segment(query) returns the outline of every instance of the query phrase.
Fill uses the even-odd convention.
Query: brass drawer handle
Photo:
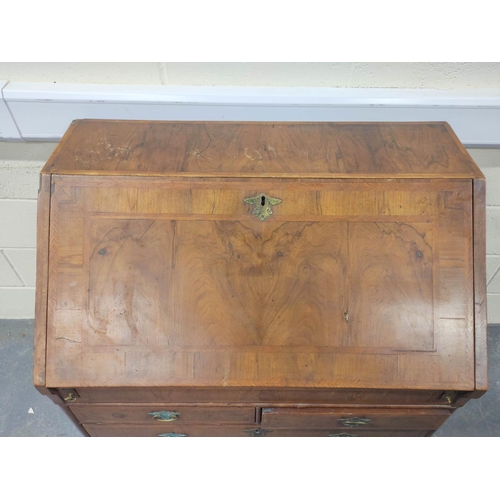
[[[354,434],[342,433],[338,433],[340,434],[329,434],[328,437],[359,437],[358,435]]]
[[[159,437],[188,437],[188,435],[187,434],[171,432],[169,433],[164,433],[156,435]]]
[[[257,196],[252,198],[245,198],[244,202],[248,204],[255,205],[255,207],[252,212],[253,215],[257,217],[262,221],[271,216],[273,213],[272,206],[282,203],[281,199],[269,197],[265,193],[261,193]]]
[[[75,393],[70,391],[66,397],[64,397],[64,401],[68,403],[75,402],[77,399],[77,397]]]
[[[152,416],[154,420],[163,422],[167,422],[176,420],[180,414],[180,413],[176,412],[166,411],[157,411],[155,412],[151,412],[147,414],[151,416]]]
[[[269,432],[273,432],[272,431],[260,428],[257,428],[253,429],[247,429],[242,432],[247,432],[252,437],[261,437],[266,436]]]
[[[367,425],[371,420],[372,419],[356,417],[350,417],[352,418],[347,418],[339,419],[338,422],[346,427],[356,427],[364,425]]]
[[[455,391],[445,391],[442,396],[443,401],[444,399],[445,404],[450,405],[457,399],[458,393]]]

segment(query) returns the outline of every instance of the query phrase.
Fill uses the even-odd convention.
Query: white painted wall
[[[373,88],[382,87],[391,88],[472,89],[500,89],[500,63],[344,63],[0,63],[0,80],[24,82],[114,84],[155,85],[199,85],[210,86],[217,85],[240,86],[330,87]]]
[[[370,88],[378,87],[399,88],[460,89],[485,89],[500,90],[500,63],[0,63],[0,81],[51,83],[85,83],[100,84],[236,86],[333,87]],[[55,143],[14,143],[0,142],[0,318],[31,318],[34,314],[36,203],[39,171],[55,147]],[[488,315],[490,323],[500,323],[500,149],[471,149],[470,153],[487,177],[487,233]]]

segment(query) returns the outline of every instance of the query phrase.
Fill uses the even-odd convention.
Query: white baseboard
[[[0,140],[17,141],[21,141],[23,140],[17,128],[13,118],[9,110],[3,97],[3,90],[7,84],[7,81],[0,81]]]
[[[84,118],[131,119],[142,120],[193,120],[258,121],[447,121],[467,147],[500,147],[500,90],[367,89],[306,88],[288,87],[198,87],[20,83],[10,82],[3,87],[0,105],[0,140],[58,141],[73,119]]]

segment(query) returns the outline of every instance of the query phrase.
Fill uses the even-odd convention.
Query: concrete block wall
[[[487,223],[487,267],[488,319],[489,323],[500,323],[500,150],[477,150],[473,149],[468,151],[486,176],[487,188],[486,199],[487,207],[486,211]]]
[[[39,180],[39,172],[55,147],[54,143],[45,144],[29,143],[14,143],[0,142],[0,318],[33,318],[34,312],[36,254],[36,202]]]

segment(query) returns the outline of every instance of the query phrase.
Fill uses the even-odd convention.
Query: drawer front
[[[245,426],[190,426],[177,424],[173,426],[163,427],[154,425],[134,426],[95,425],[87,424],[83,426],[91,436],[98,437],[422,437],[432,432],[427,430],[383,431],[371,430],[339,431],[331,429],[278,429],[274,430],[259,427]]]
[[[197,407],[170,405],[137,406],[133,405],[70,405],[71,410],[81,423],[87,423],[139,424],[170,425],[176,423],[194,423],[204,424],[224,422],[235,423],[255,423],[255,407]]]
[[[328,408],[263,408],[262,413],[262,426],[268,428],[294,428],[333,429],[344,430],[349,429],[357,431],[380,430],[390,429],[411,430],[437,429],[450,416],[450,411],[446,409],[405,409],[343,408],[334,409]]]

